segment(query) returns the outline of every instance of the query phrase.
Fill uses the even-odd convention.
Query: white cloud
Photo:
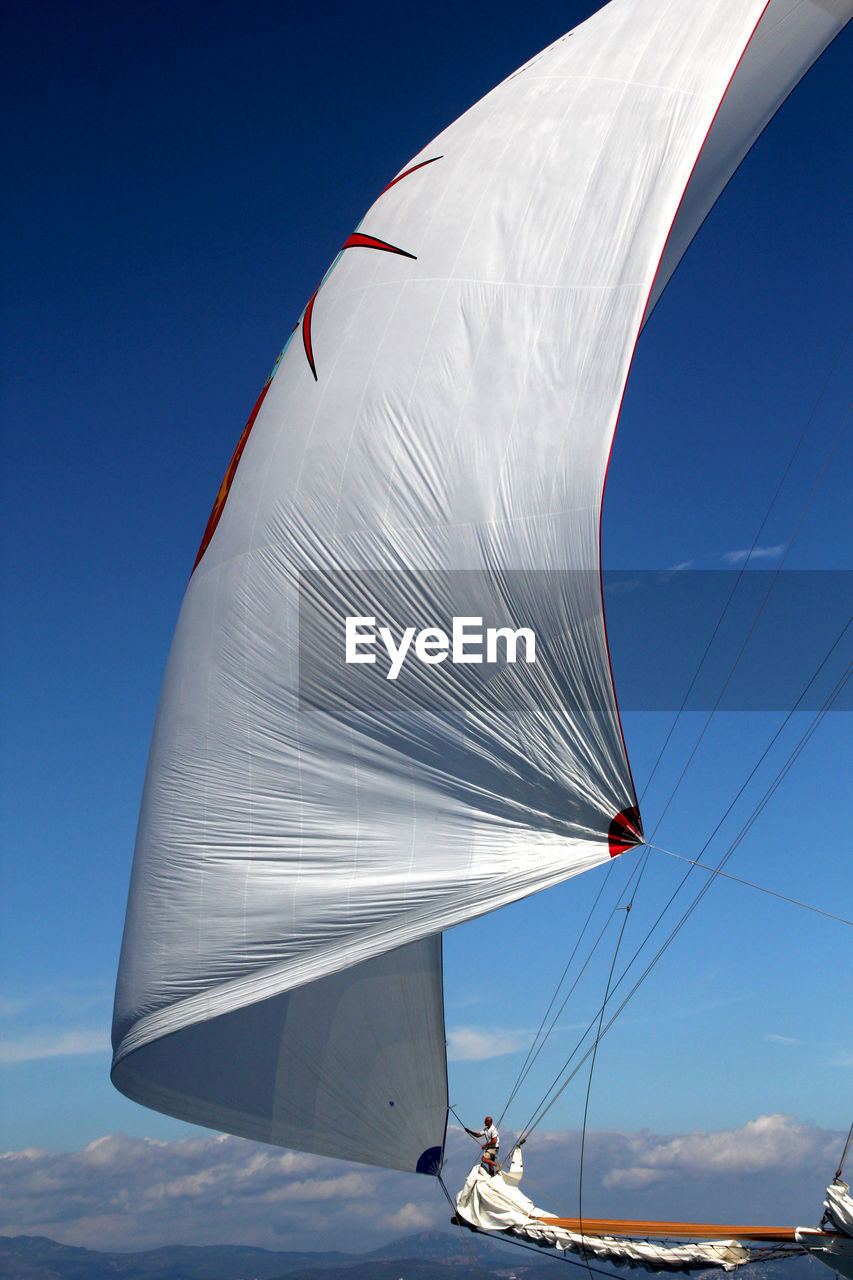
[[[641,1166],[636,1166],[630,1169],[614,1170],[604,1175],[601,1184],[607,1188],[621,1188],[630,1189],[643,1188],[655,1183],[659,1183],[667,1177],[667,1173],[658,1169],[645,1168]]]
[[[34,987],[3,991],[0,995],[0,1064],[9,1065],[50,1058],[108,1052],[112,997],[111,989],[101,981],[69,980],[43,988]]]
[[[392,1233],[413,1233],[425,1229],[431,1225],[431,1218],[420,1205],[409,1202],[384,1220],[385,1227]]]
[[[354,1171],[337,1177],[314,1179],[307,1179],[301,1182],[288,1184],[287,1199],[296,1202],[337,1201],[356,1198],[363,1199],[369,1198],[373,1194],[375,1178],[368,1173]]]
[[[767,1033],[763,1039],[768,1042],[781,1044],[791,1046],[803,1045],[803,1041],[790,1037],[772,1033]]]
[[[743,563],[748,560],[777,559],[785,551],[785,544],[779,544],[774,546],[758,547],[729,551],[722,554],[722,558],[725,562],[733,565]]]
[[[26,1033],[16,1038],[4,1038],[0,1043],[0,1063],[10,1064],[49,1058],[108,1052],[110,1048],[109,1036],[105,1028],[78,1027],[64,1030],[46,1029]]]
[[[530,1039],[530,1032],[523,1030],[494,1028],[456,1027],[448,1029],[447,1042],[447,1055],[449,1061],[484,1060],[515,1052],[528,1046]]]
[[[829,1150],[825,1133],[798,1123],[792,1118],[777,1114],[760,1117],[739,1128],[709,1133],[700,1132],[669,1137],[640,1134],[627,1138],[625,1154],[632,1158],[610,1169],[603,1178],[604,1186],[639,1185],[628,1181],[634,1174],[647,1181],[651,1170],[660,1177],[683,1176],[698,1178],[717,1175],[738,1176],[745,1174],[770,1173],[782,1167],[789,1169],[809,1163],[817,1153]]]
[[[0,1234],[44,1235],[68,1244],[104,1249],[148,1248],[171,1243],[208,1244],[229,1242],[282,1250],[338,1249],[355,1253],[375,1249],[408,1232],[448,1228],[448,1205],[436,1180],[290,1152],[232,1137],[202,1133],[171,1143],[111,1134],[70,1153],[31,1149],[0,1155]],[[587,1131],[584,1161],[584,1208],[589,1215],[723,1220],[810,1221],[818,1215],[824,1187],[837,1163],[844,1136],[774,1114],[731,1129],[661,1136],[647,1132]],[[540,1204],[562,1208],[577,1204],[580,1133],[536,1130],[525,1147],[525,1188]],[[445,1180],[452,1193],[461,1184],[474,1158],[472,1140],[454,1126],[449,1131]],[[505,1128],[501,1148],[508,1150],[513,1136]]]
[[[168,1243],[244,1243],[272,1249],[338,1249],[355,1252],[382,1245],[396,1233],[447,1225],[447,1203],[433,1180],[286,1151],[224,1135],[206,1135],[167,1143],[110,1134],[74,1152],[16,1151],[0,1157],[0,1234],[44,1235],[67,1244],[106,1249],[149,1248]],[[384,1206],[385,1218],[377,1212],[377,1205]]]

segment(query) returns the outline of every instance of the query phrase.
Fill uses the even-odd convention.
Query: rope
[[[795,748],[725,854],[716,868],[707,867],[696,859],[683,858],[691,867],[673,892],[637,949],[616,984],[618,988],[654,933],[694,869],[706,870],[712,879],[717,875],[727,875],[721,869],[746,834],[812,736],[826,712],[840,692],[849,677],[851,669],[849,665],[832,690]],[[852,618],[843,627],[801,692],[793,708],[789,711],[764,749],[752,769],[700,850],[699,857],[703,855],[753,778],[845,635],[851,624]],[[501,1118],[534,1064],[595,952],[616,910],[621,908],[614,907],[600,932],[576,978],[535,1052],[529,1051],[525,1066],[516,1081]],[[650,970],[670,944],[710,886],[709,880],[655,956],[627,997],[631,998]],[[557,1093],[539,1114],[535,1113],[522,1132],[526,1135],[535,1128],[586,1060],[592,1050],[590,1048]],[[590,1032],[595,1019],[593,1018],[543,1097],[540,1107],[544,1104]],[[675,857],[683,857],[648,842],[642,865],[632,875],[634,893],[637,889],[650,856],[648,850],[654,847]],[[839,917],[769,890],[763,891],[844,923],[852,923],[843,917]],[[548,1007],[552,1008],[558,991],[577,949],[577,944]],[[613,1024],[610,1020],[601,1035]],[[597,1017],[603,1016],[603,1004]],[[741,882],[761,889],[747,881]],[[589,915],[582,933],[589,923]],[[599,902],[600,892],[593,907]],[[534,1043],[542,1030],[541,1025]],[[623,1002],[618,1012],[625,1006]],[[740,878],[731,876],[735,881]]]
[[[544,1047],[588,966],[591,962],[617,910],[622,909],[617,905],[612,908],[588,954],[535,1052],[528,1052],[529,1062],[519,1075],[504,1109],[504,1114],[532,1069],[540,1053]],[[549,1012],[553,1005],[568,969],[568,964],[549,1004]],[[588,915],[584,932],[600,897],[600,892]],[[612,861],[608,869],[608,876],[613,866]],[[575,955],[576,947],[569,962]],[[636,869],[631,877],[637,875]]]
[[[631,908],[629,903],[624,909],[625,914],[615,949],[607,981],[604,998],[601,1008],[597,1033],[593,1046],[584,1109],[579,1167],[578,1211],[580,1234],[584,1235],[582,1204],[583,1200],[583,1185],[584,1155],[588,1113],[592,1081],[598,1047],[601,1037],[601,1026],[609,995],[610,987],[620,946]],[[584,1255],[584,1260],[591,1276],[588,1256]]]
[[[555,1024],[597,947],[613,913],[608,918],[590,952],[587,960],[574,982],[538,1048],[536,1046],[546,1021],[556,1000],[561,987],[566,978],[579,947],[608,882],[614,865],[611,861],[596,897],[587,914],[586,919],[561,976],[558,981],[529,1049],[511,1089],[498,1121],[499,1127],[507,1111],[545,1044]]]
[[[853,1124],[851,1124],[838,1168],[835,1174],[836,1180],[841,1178],[844,1164],[852,1143],[853,1143]]]
[[[517,1238],[503,1233],[492,1233],[479,1228],[473,1228],[478,1234],[482,1234],[489,1238],[497,1238],[509,1245],[536,1253],[540,1258],[545,1257],[558,1263],[579,1267],[601,1276],[609,1277],[609,1280],[625,1280],[617,1273],[603,1270],[599,1267],[591,1267],[586,1261],[582,1261],[571,1256],[567,1253],[558,1254],[550,1252],[543,1252],[542,1246],[525,1243]]]
[[[457,1222],[463,1234],[463,1239],[474,1266],[482,1275],[486,1274],[476,1257],[467,1238],[465,1226],[457,1216],[455,1204],[440,1173],[436,1177],[453,1212],[451,1221]]]
[[[655,844],[648,844],[650,848],[689,864],[704,871],[709,875],[722,877],[804,909],[841,923],[853,926],[853,920],[838,915],[788,896],[734,875],[712,867]]]

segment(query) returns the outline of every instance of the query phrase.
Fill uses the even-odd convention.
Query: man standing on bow
[[[481,1161],[482,1166],[493,1176],[498,1172],[497,1160],[499,1147],[499,1132],[491,1116],[487,1115],[484,1120],[484,1129],[480,1131],[472,1131],[466,1127],[466,1132],[474,1138],[483,1139]]]

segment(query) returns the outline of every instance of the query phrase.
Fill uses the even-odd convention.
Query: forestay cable
[[[853,925],[853,920],[844,917],[778,892],[748,880],[709,866],[656,844],[648,843],[648,848],[664,853],[703,871],[710,875],[722,877],[793,905],[844,924]]]

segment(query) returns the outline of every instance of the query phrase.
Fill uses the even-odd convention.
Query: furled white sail
[[[849,1184],[842,1179],[839,1172],[827,1190],[824,1206],[824,1217],[822,1229],[799,1228],[795,1238],[813,1257],[841,1276],[853,1280],[853,1200]]]
[[[244,432],[216,503],[182,607],[161,696],[146,779],[116,997],[113,1080],[129,1096],[174,1115],[272,1142],[399,1168],[435,1172],[442,1152],[446,1110],[440,931],[601,863],[640,839],[641,830],[611,682],[599,578],[599,525],[606,466],[634,346],[647,311],[721,187],[772,111],[850,13],[842,0],[615,0],[497,87],[414,158],[378,198],[315,292]],[[347,663],[346,619],[355,626]]]
[[[458,1217],[463,1223],[484,1231],[499,1231],[543,1247],[551,1247],[560,1252],[572,1252],[588,1259],[605,1260],[618,1265],[642,1267],[650,1271],[687,1271],[718,1268],[728,1271],[750,1261],[750,1252],[735,1239],[675,1244],[582,1232],[557,1225],[520,1190],[523,1168],[520,1148],[513,1149],[509,1168],[492,1176],[479,1163],[472,1168],[456,1199]]]

